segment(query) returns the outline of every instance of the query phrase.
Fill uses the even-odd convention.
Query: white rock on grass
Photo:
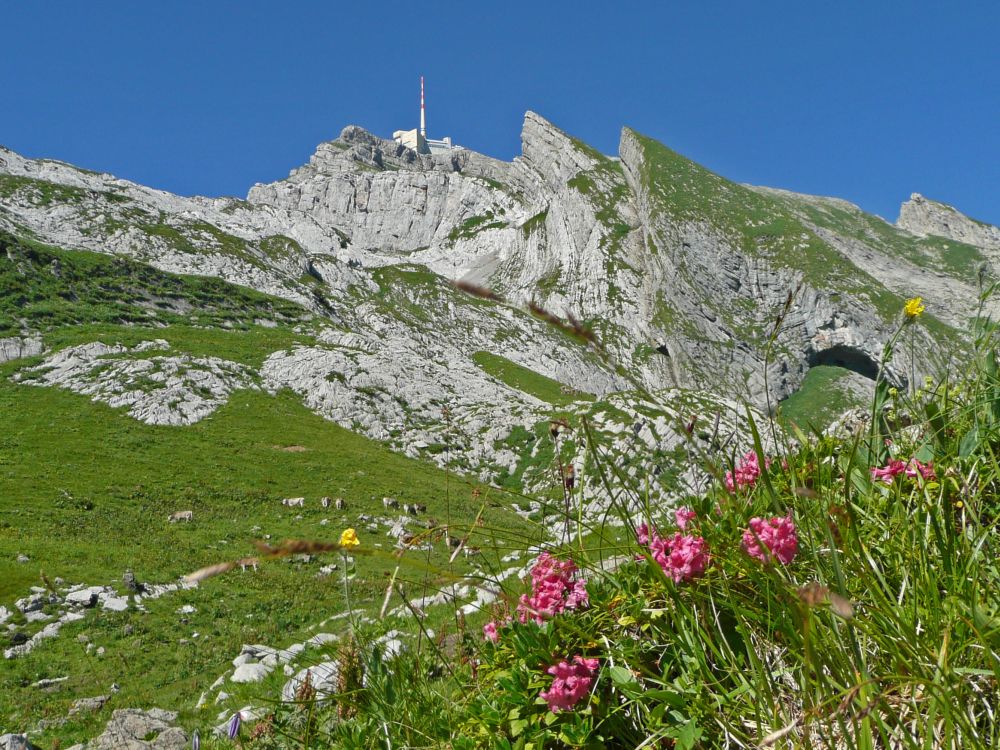
[[[282,700],[288,702],[294,701],[297,693],[305,681],[307,672],[310,676],[310,684],[316,691],[317,699],[323,700],[336,693],[339,674],[339,666],[337,661],[326,661],[300,670],[293,678],[286,682],[282,689]]]
[[[261,663],[247,663],[237,666],[229,681],[236,683],[251,683],[260,682],[273,671],[274,667]]]
[[[129,355],[147,354],[150,349],[170,348],[166,341],[159,340],[152,342],[143,342],[133,348],[96,342],[68,347],[49,356],[38,366],[16,374],[13,379],[32,385],[55,385],[83,394],[114,407],[128,407],[131,416],[148,424],[167,425],[188,425],[203,419],[227,401],[231,392],[240,389],[257,389],[255,373],[244,365],[213,357],[194,357],[189,355],[138,357]]]
[[[120,612],[128,609],[129,603],[127,598],[111,596],[106,596],[101,599],[102,608],[106,610]]]

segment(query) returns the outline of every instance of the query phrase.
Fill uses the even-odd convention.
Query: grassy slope
[[[815,225],[864,242],[876,248],[888,256],[902,258],[922,267],[971,282],[975,280],[979,266],[988,260],[978,247],[936,236],[917,237],[898,229],[877,216],[869,214],[846,202],[812,197],[803,198],[792,194],[779,193],[773,196]]]
[[[167,582],[200,566],[253,553],[250,541],[259,537],[336,539],[341,528],[357,525],[358,512],[380,512],[383,494],[428,505],[428,514],[446,519],[445,476],[441,471],[399,455],[311,414],[290,394],[237,393],[215,416],[183,428],[145,426],[114,410],[63,390],[15,385],[0,383],[0,413],[7,415],[0,460],[0,600],[9,603],[39,581],[39,571],[70,582],[119,583],[124,570],[131,567],[140,581]],[[0,716],[23,719],[65,714],[70,697],[105,692],[112,681],[124,687],[115,705],[191,705],[245,642],[285,644],[298,628],[344,610],[339,578],[315,579],[320,562],[305,566],[274,562],[257,573],[207,581],[201,590],[150,602],[151,615],[95,613],[26,657],[0,666]],[[359,580],[352,585],[356,605],[371,607],[381,601],[381,576],[395,565],[387,542],[360,531],[365,546],[385,542],[385,554],[359,559]],[[480,506],[465,482],[451,478],[451,517],[470,523]],[[23,688],[21,683],[69,674],[72,681],[54,695]],[[72,636],[82,631],[108,650],[104,659],[88,658]],[[347,513],[325,512],[318,505],[319,495],[345,496],[350,505]],[[188,601],[200,609],[187,626],[179,625],[174,610]],[[168,512],[193,508],[196,520],[190,524],[167,524]],[[305,495],[308,505],[301,513],[280,507],[281,497]],[[207,636],[189,648],[175,649],[176,642],[198,630]],[[511,522],[487,510],[487,527]],[[404,566],[403,578],[420,578],[423,569]],[[444,570],[442,544],[429,560]],[[26,565],[13,562],[19,552],[32,558]],[[135,634],[124,635],[124,624],[133,623]],[[303,446],[304,452],[284,451],[286,446]],[[320,518],[330,518],[331,526],[319,527]]]
[[[482,534],[496,528],[528,530],[526,525],[485,498],[473,499],[470,484],[426,464],[414,461],[312,414],[291,393],[238,392],[214,415],[190,427],[149,426],[83,396],[58,389],[15,384],[8,376],[38,359],[0,364],[0,602],[8,606],[45,576],[91,585],[120,584],[123,571],[131,568],[141,582],[168,582],[201,566],[253,553],[252,540],[262,537],[336,539],[342,527],[357,526],[369,556],[360,556],[351,595],[355,606],[378,609],[385,586],[382,576],[397,565],[388,539],[367,533],[357,518],[362,512],[381,516],[383,495],[428,505],[428,516],[468,527],[482,510]],[[123,688],[99,715],[76,719],[42,738],[59,737],[64,745],[96,733],[113,709],[129,705],[189,708],[247,642],[287,645],[304,626],[345,610],[340,577],[316,579],[318,567],[336,556],[306,564],[274,562],[254,574],[236,574],[148,603],[149,614],[94,611],[22,659],[0,662],[0,727],[24,728],[43,718],[64,717],[74,698],[107,693],[113,681]],[[166,274],[139,263],[82,252],[58,250],[4,236],[16,260],[0,253],[0,310],[8,336],[26,325],[40,331],[51,349],[94,340],[132,344],[152,338],[165,338],[177,352],[215,355],[257,367],[270,352],[310,340],[311,314],[295,305],[215,280]],[[399,579],[410,596],[466,565],[448,566],[443,543],[431,553],[404,557]],[[323,495],[346,497],[348,512],[322,511],[317,501]],[[40,678],[70,676],[54,693],[28,687]],[[167,524],[166,515],[179,509],[194,509],[194,523]],[[87,654],[75,636],[83,634],[107,651],[102,658]],[[308,506],[301,512],[280,507],[281,497],[306,496]],[[275,686],[236,690],[235,702]],[[176,313],[178,304],[196,306],[196,318]],[[188,602],[199,610],[182,618],[175,610]],[[252,325],[259,318],[280,322],[274,328]],[[30,563],[15,563],[17,554],[28,554]],[[167,309],[149,301],[168,299]],[[58,258],[60,275],[49,272]]]
[[[859,400],[838,384],[850,375],[850,371],[840,367],[824,365],[811,367],[798,391],[780,403],[780,420],[786,424],[794,423],[804,430],[814,427],[822,430],[847,409],[859,405]]]
[[[553,405],[565,406],[581,398],[592,399],[592,394],[577,394],[564,392],[562,384],[529,368],[517,364],[501,356],[480,350],[472,355],[472,360],[485,372],[511,387],[522,391]]]
[[[0,232],[0,336],[16,334],[23,327],[40,330],[78,323],[121,323],[140,324],[154,322],[159,324],[192,323],[208,326],[244,326],[253,324],[256,318],[288,323],[306,321],[311,315],[300,306],[213,278],[184,276],[163,272],[136,261],[84,251],[65,251]]]
[[[732,241],[739,250],[751,257],[760,257],[777,267],[785,267],[801,272],[805,281],[820,291],[846,293],[869,302],[887,323],[893,322],[902,307],[904,301],[811,232],[780,199],[758,192],[717,175],[653,140],[636,134],[644,150],[646,170],[642,177],[659,209],[674,220],[707,223]],[[936,336],[951,330],[928,315],[926,324]],[[731,319],[732,311],[724,309],[723,301],[717,301],[722,314]]]

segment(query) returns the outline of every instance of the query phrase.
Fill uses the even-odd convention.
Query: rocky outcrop
[[[181,750],[187,746],[188,736],[184,730],[174,725],[177,719],[176,712],[154,708],[149,710],[133,709],[121,709],[115,710],[103,733],[85,745],[86,750]]]
[[[113,407],[128,407],[131,416],[149,424],[180,425],[192,424],[209,415],[225,402],[233,390],[258,388],[253,372],[247,367],[214,357],[170,356],[146,356],[147,352],[171,348],[165,340],[143,342],[133,348],[96,342],[66,348],[50,356],[39,365],[16,374],[15,381],[36,385],[55,385],[90,396]]]
[[[21,358],[37,356],[43,353],[44,347],[41,339],[33,337],[24,338],[20,337],[9,337],[7,338],[0,338],[0,364]]]
[[[908,201],[902,203],[897,223],[898,227],[918,236],[935,235],[1000,253],[1000,228],[972,219],[950,206],[929,199],[917,193],[913,193]]]

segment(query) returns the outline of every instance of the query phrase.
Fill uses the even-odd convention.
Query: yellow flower
[[[904,308],[904,312],[907,318],[915,318],[920,316],[924,312],[925,308],[921,297],[915,297],[906,301]]]
[[[349,528],[342,532],[340,539],[340,546],[347,548],[355,547],[360,545],[360,542],[357,536],[355,529]]]

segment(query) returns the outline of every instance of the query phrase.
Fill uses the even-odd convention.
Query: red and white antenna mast
[[[424,92],[424,78],[422,75],[420,78],[420,135],[426,139],[425,103]]]

